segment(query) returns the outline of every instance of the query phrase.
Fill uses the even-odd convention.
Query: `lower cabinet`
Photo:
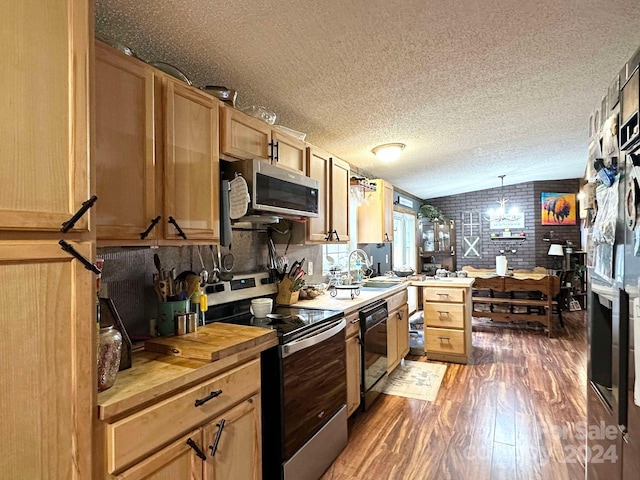
[[[207,460],[204,463],[204,480],[244,479],[249,480],[261,480],[261,454],[260,399],[260,395],[255,395],[227,412],[203,427],[203,446]]]
[[[124,415],[115,413],[113,418],[106,418],[97,430],[99,436],[96,441],[104,444],[105,464],[99,471],[99,478],[172,480],[189,479],[221,480],[226,479],[260,480],[262,476],[261,459],[261,435],[260,360],[256,358],[241,364],[216,376],[203,380],[195,386],[174,392],[169,396],[148,404],[149,398],[139,407],[132,405]]]
[[[404,290],[386,299],[389,313],[387,323],[387,370],[389,373],[394,370],[409,352],[409,331],[407,295],[407,290]]]
[[[429,359],[466,364],[472,353],[471,322],[471,287],[437,287],[423,287],[423,301],[425,336],[425,350]]]
[[[347,389],[347,415],[349,416],[359,408],[361,399],[361,350],[360,327],[359,314],[355,313],[347,316],[346,341],[345,339],[346,349],[346,373],[347,377],[346,381]]]
[[[197,429],[142,461],[115,478],[123,480],[201,480],[203,476],[203,461],[197,454],[194,447],[203,455],[202,440],[202,429]]]

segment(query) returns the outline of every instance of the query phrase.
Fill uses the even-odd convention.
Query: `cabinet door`
[[[361,366],[361,350],[360,339],[358,335],[350,336],[346,341],[346,364],[347,404],[347,415],[351,415],[359,407],[360,403]]]
[[[393,241],[393,234],[394,230],[393,219],[393,186],[387,182],[383,182],[382,202],[383,212],[383,241]]]
[[[93,275],[54,241],[34,241],[27,243],[0,242],[0,318],[5,319],[0,350],[1,387],[0,392],[0,452],[0,479],[86,479],[91,477],[91,456],[93,408],[96,402],[95,293]],[[90,243],[72,243],[73,247],[88,259],[95,253]]]
[[[258,480],[262,479],[261,457],[260,395],[255,395],[233,408],[217,419],[204,426],[204,448],[206,449],[207,459],[204,466],[204,480],[224,480],[231,479]]]
[[[331,158],[329,154],[316,148],[308,148],[307,175],[319,182],[319,200],[318,217],[308,219],[307,224],[307,239],[310,241],[325,242],[330,229],[329,208],[329,194],[328,190],[330,185],[329,173]]]
[[[290,169],[305,175],[306,173],[306,162],[307,148],[305,142],[275,131],[272,131],[272,139],[275,145],[276,143],[277,157],[276,165]]]
[[[96,92],[95,96],[96,122],[95,161],[96,169],[96,190],[99,200],[96,205],[97,239],[140,240],[141,233],[145,231],[156,216],[155,177],[154,78],[153,69],[103,44],[96,43]],[[145,240],[156,240],[161,229],[159,225],[149,233]]]
[[[388,357],[387,366],[387,371],[390,372],[397,366],[399,361],[398,342],[398,318],[396,314],[398,310],[389,313],[387,324],[387,353]]]
[[[405,357],[409,352],[409,324],[408,305],[404,304],[400,309],[396,311],[397,323],[397,330],[398,358],[401,359]]]
[[[116,477],[119,480],[201,480],[203,472],[203,461],[197,455],[195,451],[187,442],[192,442],[201,452],[206,453],[202,441],[202,430],[199,429],[178,440],[146,459],[137,464]]]
[[[25,0],[17,2],[4,2],[0,27],[2,42],[0,49],[6,67],[1,75],[0,104],[0,177],[2,181],[0,192],[0,230],[47,231],[58,231],[90,195],[89,184],[88,100],[89,22],[89,2],[68,0]],[[84,215],[75,226],[75,231],[88,230],[88,215]]]
[[[347,242],[349,239],[349,202],[350,197],[349,193],[350,185],[350,167],[348,163],[333,157],[331,160],[331,170],[330,183],[331,187],[330,194],[330,205],[331,217],[330,228],[335,232],[334,240],[341,242]]]
[[[269,125],[259,119],[252,117],[230,107],[220,106],[221,122],[220,153],[241,159],[247,159],[260,158],[268,160],[270,153],[271,129]]]
[[[181,240],[175,227],[167,223],[170,216],[176,221],[189,240],[205,240],[212,242],[219,240],[219,159],[217,146],[218,142],[218,102],[211,96],[194,91],[191,87],[167,78],[165,94],[165,126],[166,130],[164,183],[165,203],[164,208],[166,233],[165,238],[171,240]]]

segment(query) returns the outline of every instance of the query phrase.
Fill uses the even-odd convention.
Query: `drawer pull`
[[[219,428],[214,441],[214,444],[209,446],[210,452],[210,457],[214,457],[217,450],[220,439],[222,432],[223,429],[225,425],[225,419],[221,419],[220,423],[216,424]]]
[[[204,404],[210,400],[222,394],[222,390],[218,390],[210,393],[208,396],[201,399],[196,400],[194,405],[196,406],[194,407],[198,407]]]
[[[206,461],[206,455],[202,452],[194,441],[190,438],[188,438],[186,442],[186,444],[194,450],[196,455],[201,459],[201,460]]]
[[[358,319],[354,319],[349,322],[352,324],[360,323],[359,322],[360,320]]]
[[[438,296],[445,297],[449,297],[449,294],[447,293],[437,293]]]
[[[452,343],[450,341],[450,337],[440,336],[436,337],[439,339],[442,344],[443,339],[444,341],[445,339],[448,343]]]
[[[438,311],[436,312],[440,315],[438,316],[442,316],[444,315],[449,316],[450,314],[450,312],[448,311]]]

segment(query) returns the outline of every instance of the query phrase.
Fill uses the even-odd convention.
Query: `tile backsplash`
[[[103,291],[113,302],[129,334],[133,338],[148,335],[150,319],[155,318],[157,313],[157,297],[153,285],[153,274],[157,271],[153,259],[154,253],[158,254],[163,267],[167,269],[176,268],[178,273],[188,269],[198,273],[202,268],[195,246],[182,247],[106,247],[97,249],[97,257],[105,259],[102,277]],[[232,273],[246,273],[266,270],[268,261],[267,252],[267,233],[263,231],[233,230],[233,240],[230,248],[235,260]],[[295,245],[291,244],[287,253],[290,264],[303,258],[314,263],[314,275],[306,277],[307,283],[319,283],[323,281],[322,272],[322,249],[320,245]],[[206,269],[211,270],[213,266],[210,246],[199,246]],[[275,245],[279,254],[284,254],[285,245]],[[221,255],[227,253],[229,249],[221,247]]]

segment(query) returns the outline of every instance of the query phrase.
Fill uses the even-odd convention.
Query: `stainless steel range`
[[[260,319],[252,316],[249,310],[251,299],[261,297],[276,298],[277,286],[267,273],[237,275],[229,282],[223,282],[207,287],[209,309],[206,314],[206,323],[218,321],[273,329],[278,333],[279,345],[263,352],[261,356],[262,374],[262,396],[263,479],[317,480],[347,444],[345,337],[346,322],[341,311],[283,307],[276,307],[268,317]]]

